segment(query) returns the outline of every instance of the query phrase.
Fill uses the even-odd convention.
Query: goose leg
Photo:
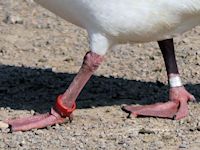
[[[83,62],[83,63],[78,73],[73,80],[69,87],[62,96],[59,97],[60,101],[62,104],[54,106],[49,113],[35,116],[10,120],[4,121],[9,124],[11,128],[11,131],[24,131],[29,130],[35,128],[44,128],[44,127],[58,123],[62,123],[65,122],[65,118],[67,117],[71,118],[72,116],[72,111],[69,111],[66,115],[66,112],[63,112],[63,109],[67,109],[69,110],[73,107],[78,96],[82,89],[94,72],[99,66],[103,60],[103,56],[97,54],[93,52],[88,52],[85,56]]]
[[[175,119],[181,119],[187,116],[188,114],[188,101],[195,101],[195,97],[186,90],[184,86],[180,83],[176,83],[178,78],[179,81],[180,79],[180,77],[176,61],[174,49],[174,44],[173,39],[167,39],[169,40],[159,41],[158,43],[162,52],[165,63],[166,68],[167,72],[170,89],[169,90],[169,100],[172,101],[177,102],[179,103],[179,107],[178,110],[175,115]]]
[[[171,118],[171,119],[175,117],[176,120],[186,117],[188,114],[188,106],[187,102],[190,100],[195,100],[194,96],[189,93],[184,87],[181,82],[179,74],[175,56],[173,39],[169,39],[162,41],[158,41],[158,43],[162,52],[167,72],[169,83],[170,88],[169,93],[169,100],[171,101],[164,103],[159,103],[150,105],[142,106],[126,106],[122,108],[123,110],[132,114],[136,117],[137,116],[151,116],[156,117]]]

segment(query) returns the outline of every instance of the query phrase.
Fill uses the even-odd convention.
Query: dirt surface
[[[122,104],[148,104],[163,101],[167,101],[168,95],[168,90],[166,74],[163,60],[159,49],[156,42],[151,43],[130,45],[129,44],[118,46],[108,53],[104,62],[86,86],[78,99],[78,108],[75,112],[75,118],[73,122],[38,130],[34,130],[26,132],[7,133],[7,129],[0,131],[0,149],[4,150],[17,149],[57,150],[75,149],[79,150],[86,149],[91,149],[122,150],[126,149],[133,150],[151,150],[162,149],[175,150],[180,149],[199,150],[200,144],[200,103],[190,104],[190,115],[186,118],[179,121],[169,120],[154,118],[133,118],[127,119],[127,114],[122,112],[120,108]],[[84,54],[89,50],[87,39],[87,35],[85,31],[63,20],[37,5],[30,0],[0,0],[0,111],[0,120],[12,117],[26,116],[49,111],[49,108],[53,105],[58,94],[62,93],[68,86],[81,65]],[[179,37],[175,38],[177,58],[180,71],[183,81],[187,89],[200,101],[200,26],[190,31]]]

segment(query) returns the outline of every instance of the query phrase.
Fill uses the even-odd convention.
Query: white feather
[[[200,0],[35,0],[35,1],[56,14],[61,17],[70,22],[87,30],[90,38],[90,42],[91,50],[97,54],[104,55],[109,48],[113,45],[118,43],[131,42],[145,42],[162,40],[166,39],[171,38],[188,30],[200,24]]]

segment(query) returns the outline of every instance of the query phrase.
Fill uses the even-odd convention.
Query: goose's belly
[[[117,4],[115,0],[52,0],[34,0],[45,7],[66,20],[72,23],[82,27],[91,32],[97,32],[105,34],[114,40],[118,42],[144,42],[156,40],[160,40],[170,38],[176,35],[184,32],[200,24],[200,4],[199,0],[190,0],[194,2],[193,3],[187,0],[176,1],[172,0],[147,0],[118,0]]]
[[[120,25],[110,23],[109,25],[102,26],[102,30],[108,35],[120,43],[129,42],[145,42],[162,40],[172,38],[189,30],[200,24],[200,18],[199,16],[195,16],[190,18],[181,19],[177,17],[177,21],[176,18],[174,22],[173,19],[168,19],[167,21],[166,17],[164,20],[156,19],[147,19],[146,21],[142,20],[137,20],[137,22],[132,21],[132,25],[130,24],[126,24],[126,22],[125,21],[121,21]]]
[[[173,37],[186,31],[200,24],[200,1],[195,1],[191,5],[191,2],[187,3],[188,2],[184,0],[182,1],[176,2],[169,0],[158,1],[154,0],[154,2],[149,0],[149,4],[146,0],[132,0],[127,4],[119,0],[118,5],[106,3],[108,7],[102,8],[96,9],[93,11],[94,17],[95,22],[93,22],[94,27],[90,28],[97,28],[97,30],[101,30],[111,37],[112,37],[119,42],[146,42],[150,41],[161,40]]]

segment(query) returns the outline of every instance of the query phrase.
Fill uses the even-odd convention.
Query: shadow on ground
[[[2,65],[0,68],[0,107],[9,107],[15,110],[19,109],[22,110],[34,110],[41,113],[48,111],[51,106],[53,105],[58,94],[63,93],[70,83],[75,75],[76,74],[62,73],[56,73],[49,69],[40,69]],[[158,102],[166,101],[168,94],[168,87],[160,82],[145,82],[120,78],[97,76],[93,76],[84,89],[78,99],[78,108],[86,108],[94,106],[96,107],[101,106],[106,106],[126,104],[148,104]],[[195,85],[186,85],[186,88],[192,93],[193,93],[198,100],[200,99],[200,83]]]

